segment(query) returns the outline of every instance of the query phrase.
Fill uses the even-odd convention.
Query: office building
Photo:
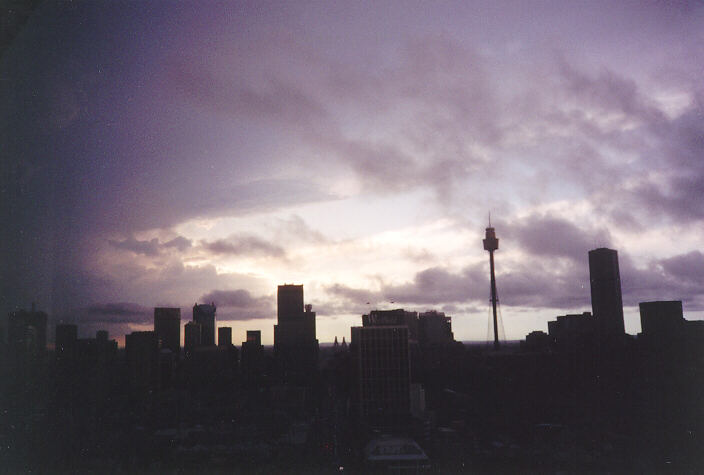
[[[232,327],[218,327],[218,347],[227,347],[232,346]]]
[[[556,320],[548,322],[548,334],[551,341],[561,350],[575,350],[578,348],[591,347],[595,344],[599,331],[598,320],[589,312],[584,312],[581,314],[569,314],[557,317]]]
[[[184,349],[185,357],[189,358],[193,355],[193,351],[198,347],[202,346],[202,329],[201,325],[192,321],[185,324],[184,335]]]
[[[394,427],[405,424],[410,414],[410,367],[409,330],[406,324],[406,313],[402,309],[393,311],[374,311],[363,317],[363,327],[352,327],[351,342],[350,348],[356,372],[353,388],[354,400],[360,416],[370,425],[376,427]]]
[[[176,357],[180,352],[180,339],[181,317],[180,308],[162,308],[158,307],[154,309],[154,330],[159,341],[161,349],[169,349]]]
[[[318,355],[319,347],[316,337],[316,313],[312,311],[312,305],[304,305],[303,290],[303,285],[280,285],[277,291],[277,323],[274,327],[274,353],[279,373],[285,382],[299,384],[306,384],[310,383],[317,370]]]
[[[128,375],[128,379],[130,390],[133,395],[144,395],[150,390],[159,388],[160,378],[160,364],[158,340],[154,331],[136,331],[125,336],[125,354],[127,363]]]
[[[246,341],[242,342],[241,351],[240,363],[242,379],[245,386],[254,386],[260,382],[264,372],[265,363],[264,358],[264,350],[261,344],[261,331],[257,330],[248,330],[246,333]]]
[[[591,290],[592,312],[597,321],[601,337],[625,335],[620,277],[617,251],[605,248],[599,248],[588,252]]]
[[[198,323],[201,327],[201,346],[216,346],[215,334],[216,330],[216,307],[214,303],[209,304],[195,304],[193,308],[193,322]]]
[[[287,284],[278,286],[277,293],[277,321],[280,325],[283,322],[292,321],[297,322],[301,320],[301,315],[304,310],[304,306],[303,285],[291,285]]]
[[[681,301],[654,301],[652,302],[643,302],[639,303],[640,316],[642,335],[647,338],[651,337],[664,338],[678,336],[682,331],[684,327],[683,307]]]
[[[420,345],[446,344],[454,341],[451,323],[451,317],[447,317],[443,312],[431,311],[418,314],[418,337]]]

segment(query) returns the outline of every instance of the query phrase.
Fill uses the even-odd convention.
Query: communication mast
[[[491,225],[489,216],[489,225],[486,229],[485,239],[483,241],[484,249],[489,252],[490,258],[490,270],[491,292],[491,298],[493,313],[494,343],[494,349],[499,350],[499,344],[497,320],[497,304],[498,300],[497,295],[495,275],[494,264],[494,251],[498,249],[499,245],[499,241],[496,237],[495,230]]]

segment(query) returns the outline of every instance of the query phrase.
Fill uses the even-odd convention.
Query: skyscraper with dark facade
[[[245,386],[254,386],[260,381],[263,375],[265,363],[264,358],[264,350],[261,344],[261,331],[257,330],[248,330],[246,333],[246,341],[242,342],[241,349],[241,361],[242,379]]]
[[[318,342],[316,338],[316,315],[311,305],[304,305],[303,290],[303,285],[280,285],[277,291],[277,323],[274,327],[274,351],[278,369],[285,382],[307,384],[317,369],[318,351]]]
[[[180,341],[181,315],[180,308],[162,308],[158,307],[154,309],[154,330],[159,341],[161,349],[169,349],[174,355],[178,355],[180,351]]]
[[[351,342],[350,349],[356,374],[353,384],[353,399],[359,414],[370,426],[385,428],[396,427],[405,423],[410,415],[410,364],[409,331],[403,309],[390,311],[373,311],[368,315],[363,315],[363,327],[351,327]]]
[[[589,251],[589,264],[592,307],[592,313],[597,320],[600,336],[616,336],[625,334],[618,256],[617,251],[605,248],[600,248]]]
[[[219,327],[218,330],[218,347],[228,347],[232,345],[232,327]]]
[[[195,322],[191,321],[186,323],[184,329],[184,352],[186,358],[190,358],[193,354],[195,348],[201,346],[202,336],[202,326]]]
[[[159,357],[159,347],[157,338],[155,332],[151,331],[136,331],[125,336],[125,352],[128,374],[128,381],[131,394],[136,395],[145,395],[149,390],[159,388],[160,384]]]
[[[201,346],[216,346],[215,331],[216,333],[216,307],[214,303],[209,304],[195,304],[193,308],[193,321],[202,326],[201,335]]]
[[[679,335],[682,331],[685,325],[685,321],[683,315],[682,301],[653,301],[639,303],[640,316],[642,335],[647,338],[671,338]]]

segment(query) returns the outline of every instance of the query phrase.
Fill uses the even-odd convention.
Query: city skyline
[[[272,344],[277,284],[304,284],[307,302],[315,306],[318,339],[324,343],[345,335],[371,309],[439,310],[451,316],[456,340],[485,340],[490,309],[487,256],[480,243],[489,210],[502,245],[496,254],[497,283],[506,339],[520,339],[559,315],[590,310],[587,250],[604,247],[618,250],[626,333],[639,332],[638,302],[649,300],[682,300],[686,319],[704,318],[704,180],[704,90],[701,85],[704,7],[688,2],[562,4],[510,2],[367,5],[300,3],[285,5],[91,3],[70,5],[42,2],[0,57],[1,220],[0,326],[10,311],[35,305],[49,315],[50,335],[56,322],[75,322],[82,337],[104,328],[116,336],[151,328],[154,307],[179,308],[185,324],[194,302],[217,304],[218,325],[233,327],[233,342],[240,343],[247,330],[261,329],[263,344]]]
[[[558,321],[563,318],[579,318],[583,325],[598,325],[598,334],[603,337],[641,336],[644,308],[662,309],[662,314],[678,314],[684,319],[682,300],[646,300],[638,303],[639,332],[629,333],[625,327],[619,270],[618,251],[606,248],[598,248],[588,251],[589,261],[590,298],[592,311],[557,317]],[[181,320],[181,308],[154,307],[152,325],[142,325],[131,328],[138,333],[154,333],[160,347],[169,349],[174,354],[178,355],[182,346],[189,355],[189,348],[200,347],[230,346],[233,341],[233,327],[225,325],[217,325],[217,305],[213,302],[193,305],[193,320]],[[304,301],[302,284],[287,284],[277,285],[276,324],[273,329],[274,340],[270,343],[261,338],[261,328],[244,330],[244,341],[249,341],[251,332],[259,334],[259,342],[280,351],[289,345],[296,355],[282,360],[306,361],[307,357],[299,354],[301,347],[312,343],[316,354],[319,341],[316,330],[316,312],[312,312],[313,305]],[[443,321],[451,322],[452,316],[433,309],[422,311],[399,308],[369,308],[369,314],[360,315],[364,320],[375,314],[395,314],[399,313],[418,316],[441,315]],[[486,338],[479,340],[463,340],[467,342],[483,342],[488,345],[494,338],[494,351],[499,351],[498,341],[507,342],[501,318],[498,323],[489,321]],[[547,337],[546,329],[552,338],[556,338],[551,327],[556,321],[548,321],[545,328],[534,328],[513,341],[523,341],[539,334],[538,338]],[[77,335],[77,325],[72,322],[61,321],[55,326],[57,334],[60,327],[71,327],[75,339]],[[44,315],[43,348],[47,348],[46,329],[47,314],[36,309],[36,315]],[[18,309],[10,314],[35,315],[34,303],[30,312],[24,309]],[[124,347],[128,334],[115,336],[114,341]],[[198,334],[195,341],[189,335],[189,326],[195,326]],[[355,325],[349,328],[349,335],[343,334],[343,339],[349,336],[352,341]],[[494,227],[488,227],[486,233],[496,239]],[[106,340],[107,330],[101,329],[95,332]],[[181,325],[184,329],[183,337],[179,337]],[[451,325],[448,322],[448,332],[452,336]],[[338,335],[334,335],[334,342],[338,343]],[[55,345],[50,344],[48,348],[55,349]],[[332,340],[321,343],[333,344]],[[88,336],[84,330],[80,335]],[[281,340],[277,344],[277,333]],[[226,341],[221,342],[222,334]],[[207,333],[212,336],[203,338]],[[685,319],[694,322],[698,320]]]

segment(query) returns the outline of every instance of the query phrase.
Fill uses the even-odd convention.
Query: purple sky
[[[268,2],[99,2],[42,4],[0,58],[0,125],[1,313],[36,302],[55,321],[76,321],[83,336],[105,327],[116,337],[151,324],[154,305],[181,306],[184,322],[194,302],[215,301],[221,324],[234,326],[234,342],[243,341],[245,329],[262,329],[264,342],[272,342],[276,284],[301,283],[318,314],[318,335],[322,342],[345,335],[370,308],[439,309],[451,314],[457,339],[482,339],[488,334],[488,260],[481,243],[489,209],[502,247],[497,253],[497,278],[506,337],[519,338],[560,314],[590,310],[587,250],[605,245],[619,250],[627,332],[639,332],[638,301],[681,298],[687,319],[704,317],[704,8],[701,2],[653,1],[634,2]]]

